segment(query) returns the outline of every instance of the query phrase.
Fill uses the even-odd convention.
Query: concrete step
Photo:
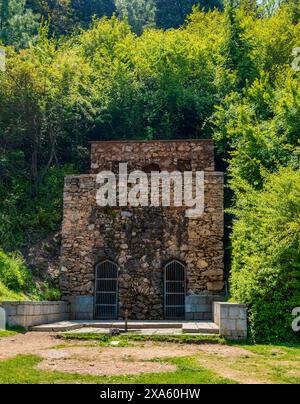
[[[32,331],[49,332],[63,332],[70,331],[83,328],[106,329],[118,328],[122,330],[125,326],[124,321],[113,321],[79,320],[70,320],[56,323],[33,326],[29,329]],[[183,322],[179,321],[171,321],[164,320],[160,321],[128,321],[128,330],[153,329],[182,329]]]
[[[145,330],[164,330],[168,334],[172,332],[194,333],[203,334],[219,334],[219,330],[216,324],[210,321],[169,321],[164,320],[160,321],[132,321],[128,322],[128,330],[134,331]],[[77,330],[81,330],[81,332],[88,332],[92,329],[98,332],[104,331],[106,332],[113,328],[117,328],[121,330],[125,329],[124,321],[107,321],[85,320],[72,320],[70,321],[64,321],[56,323],[33,326],[29,329],[32,331],[45,332],[64,332]]]
[[[210,334],[219,334],[219,330],[218,326],[214,323],[210,321],[209,322],[201,321],[197,321],[199,322],[194,322],[184,323],[182,327],[182,332],[185,333]]]

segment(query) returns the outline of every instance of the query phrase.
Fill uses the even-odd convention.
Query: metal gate
[[[96,273],[95,296],[95,315],[96,319],[118,319],[118,268],[116,264],[109,260],[105,260],[96,266]]]
[[[185,266],[178,261],[174,260],[167,264],[164,269],[164,301],[165,319],[185,319],[185,305],[186,285],[186,281]]]

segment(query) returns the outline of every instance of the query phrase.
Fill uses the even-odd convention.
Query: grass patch
[[[10,330],[0,330],[0,338],[5,337],[12,336],[17,334],[17,332]]]
[[[291,344],[265,345],[259,345],[235,343],[231,342],[229,346],[236,346],[245,349],[245,354],[231,357],[204,353],[199,356],[199,363],[203,360],[207,367],[214,369],[227,369],[230,374],[236,373],[240,375],[241,379],[255,380],[262,383],[291,384],[300,384],[300,348],[298,345],[294,346]]]
[[[186,334],[178,335],[144,335],[133,334],[126,336],[127,335],[121,336],[125,339],[132,341],[139,341],[144,342],[148,341],[159,342],[166,342],[171,343],[188,344],[211,343],[224,344],[226,340],[220,336],[216,335],[184,335]]]
[[[19,334],[17,333],[22,333],[26,330],[22,327],[18,326],[13,326],[15,327],[10,327],[9,329],[5,330],[0,330],[0,338],[3,337],[13,336]]]
[[[289,344],[280,344],[276,345],[254,345],[244,346],[245,349],[259,356],[266,358],[274,359],[275,358],[279,358],[286,361],[290,360],[294,361],[296,358],[300,363],[300,347],[297,343],[293,346]]]
[[[268,379],[275,383],[300,384],[300,347],[293,347],[282,344],[277,345],[256,345],[244,346],[243,348],[252,353],[255,354],[255,358],[251,356],[247,362],[247,367],[248,371],[254,374],[262,380]],[[241,370],[245,365],[245,359],[241,358],[235,363],[235,368]]]
[[[21,301],[28,300],[28,298],[25,294],[21,292],[17,292],[10,290],[0,281],[0,301]]]
[[[173,372],[157,373],[150,373],[138,375],[124,376],[104,377],[77,374],[73,373],[44,371],[36,369],[36,366],[43,360],[37,356],[31,355],[20,355],[12,359],[0,361],[0,384],[68,384],[84,383],[105,384],[129,384],[175,384],[179,383],[186,384],[232,384],[237,383],[230,379],[219,377],[213,372],[199,365],[194,358],[179,358],[165,359],[159,362],[170,362],[177,366],[177,370]]]
[[[182,344],[192,344],[208,343],[225,344],[225,339],[217,335],[187,335],[183,334],[177,335],[150,335],[132,334],[121,334],[117,337],[113,337],[109,334],[89,333],[70,333],[72,332],[58,335],[58,337],[67,340],[95,340],[101,343],[109,344],[111,342],[117,340],[128,343],[133,342],[145,342],[149,341],[154,342],[177,343]]]

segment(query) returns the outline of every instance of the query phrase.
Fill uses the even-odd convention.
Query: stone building
[[[215,171],[213,142],[209,140],[181,140],[175,141],[111,141],[91,143],[91,173],[87,175],[68,176],[65,181],[61,260],[61,288],[64,299],[71,302],[72,318],[77,319],[112,319],[122,318],[126,308],[131,319],[211,319],[212,301],[221,300],[224,285],[223,250],[223,173]],[[99,171],[108,170],[117,173],[121,162],[128,164],[128,173],[138,169],[148,173],[155,171],[204,171],[204,214],[196,218],[188,218],[185,213],[187,207],[130,207],[99,207],[96,202],[97,184],[96,178]]]

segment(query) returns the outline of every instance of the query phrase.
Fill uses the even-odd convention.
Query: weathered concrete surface
[[[219,332],[217,325],[210,321],[200,321],[196,322],[160,320],[161,321],[132,321],[128,323],[128,331],[146,334],[154,334],[158,333],[167,335],[176,333],[177,334],[185,333],[212,334],[218,334]],[[112,329],[119,329],[124,331],[125,327],[124,321],[107,321],[95,320],[91,321],[87,320],[72,320],[49,324],[45,324],[31,327],[31,331],[46,332],[60,332],[73,331],[87,333],[107,333]]]
[[[185,306],[186,314],[185,316],[186,320],[212,320],[213,316],[213,301],[224,301],[224,295],[205,294],[203,295],[187,295],[185,301]]]
[[[6,314],[5,310],[1,307],[0,308],[0,330],[5,330],[6,328]]]
[[[56,322],[59,321],[68,320],[70,315],[70,310],[69,303],[60,301],[52,302],[41,302],[19,301],[9,301],[5,302],[1,302],[0,305],[5,310],[6,316],[6,322],[8,326],[21,326],[27,329],[31,326]]]
[[[242,304],[233,303],[227,302],[214,302],[214,321],[218,326],[220,330],[220,334],[223,336],[234,339],[247,339],[247,306]]]

